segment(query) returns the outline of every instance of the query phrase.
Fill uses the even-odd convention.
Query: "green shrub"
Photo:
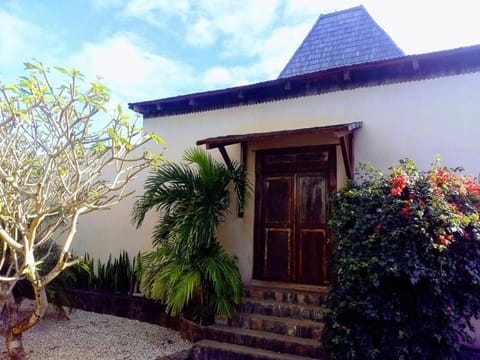
[[[140,290],[146,297],[160,300],[166,307],[166,311],[173,316],[181,314],[197,323],[204,324],[211,323],[215,314],[220,314],[232,316],[235,310],[235,306],[240,301],[243,294],[243,288],[241,280],[241,276],[236,263],[231,255],[227,254],[217,241],[196,255],[194,261],[181,256],[176,256],[173,247],[168,244],[164,244],[152,252],[148,252],[139,257],[139,275],[141,279]]]
[[[85,254],[84,261],[84,266],[91,271],[85,272],[78,268],[74,268],[74,270],[81,273],[76,275],[76,282],[71,286],[78,289],[98,291],[123,294],[131,294],[136,291],[137,281],[135,272],[136,260],[135,255],[131,261],[127,251],[123,250],[120,255],[112,260],[111,254],[106,262],[102,262],[98,258],[95,266],[95,261],[89,254]]]
[[[470,327],[469,319],[480,314],[480,254],[478,202],[480,197],[480,184],[472,178],[463,176],[436,165],[428,172],[419,172],[411,160],[405,160],[387,176],[370,169],[358,183],[351,183],[337,194],[335,201],[335,214],[330,224],[334,237],[335,254],[334,261],[337,279],[332,286],[327,303],[329,309],[323,339],[324,345],[334,359],[455,359],[459,357],[459,340],[470,340],[465,330]]]
[[[184,164],[166,163],[161,166],[146,181],[144,194],[136,201],[132,214],[133,221],[137,227],[141,226],[147,212],[153,209],[161,212],[158,223],[153,231],[152,242],[156,249],[141,256],[138,262],[138,273],[140,281],[140,290],[148,297],[160,300],[167,305],[167,311],[172,315],[182,314],[202,324],[211,322],[215,313],[231,316],[242,295],[242,286],[240,273],[233,257],[225,252],[216,237],[217,227],[229,211],[230,202],[229,187],[234,189],[238,211],[242,211],[249,191],[244,168],[235,163],[228,167],[217,161],[199,147],[185,151]]]

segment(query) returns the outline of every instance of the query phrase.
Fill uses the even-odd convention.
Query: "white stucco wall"
[[[196,140],[216,136],[322,126],[362,121],[364,126],[355,133],[355,163],[367,161],[378,167],[385,168],[397,163],[400,158],[411,157],[420,168],[427,168],[436,154],[441,154],[443,164],[454,167],[462,165],[470,173],[477,176],[480,171],[480,149],[477,138],[480,133],[480,103],[477,98],[480,91],[480,73],[475,73],[427,80],[364,88],[241,107],[154,119],[147,119],[144,124],[147,131],[154,131],[166,139],[165,159],[179,162],[186,147],[194,146]],[[150,247],[150,234],[154,216],[149,217],[141,230],[136,230],[131,226],[129,217],[132,201],[119,205],[116,209],[100,214],[95,214],[81,220],[76,248],[80,254],[87,250],[96,256],[105,257],[111,252],[116,255],[123,247],[134,254]],[[251,201],[243,218],[238,218],[233,213],[219,231],[219,236],[227,250],[237,256],[244,280],[251,279],[253,252],[253,201]],[[331,143],[333,139],[311,136],[249,144],[248,171],[253,183],[254,167],[254,151],[262,148]],[[239,145],[232,145],[227,148],[232,158],[239,159]],[[339,184],[346,177],[340,160],[337,175]],[[137,180],[135,185],[141,190],[143,178]],[[218,155],[218,151],[213,149],[213,154]],[[152,150],[162,150],[155,146]]]

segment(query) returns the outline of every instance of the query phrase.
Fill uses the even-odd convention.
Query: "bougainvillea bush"
[[[411,160],[404,160],[386,176],[371,168],[356,182],[352,182],[337,194],[335,201],[335,214],[330,224],[336,250],[334,263],[337,279],[332,285],[327,306],[326,326],[323,337],[324,345],[334,359],[458,359],[460,350],[459,341],[471,341],[466,332],[470,327],[470,319],[480,313],[480,258],[479,221],[480,185],[475,179],[435,165],[427,172],[420,172]]]

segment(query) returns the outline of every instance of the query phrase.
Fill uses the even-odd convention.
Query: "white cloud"
[[[211,21],[205,18],[201,18],[195,22],[189,30],[186,35],[186,42],[191,45],[196,46],[203,47],[212,45],[216,41],[217,35],[214,27]]]
[[[189,0],[128,0],[128,1],[123,11],[123,16],[133,16],[146,21],[154,25],[162,27],[166,27],[165,22],[172,17],[178,16],[182,18],[191,11],[191,1]]]
[[[216,0],[204,1],[180,0],[174,3],[161,0],[152,1],[142,0],[130,0],[124,10],[124,15],[135,16],[163,28],[167,27],[167,22],[171,25],[169,31],[173,31],[189,45],[196,47],[208,47],[216,44],[220,46],[220,58],[228,58],[230,63],[237,58],[243,58],[237,62],[249,64],[239,66],[231,65],[228,70],[222,65],[212,64],[201,77],[203,83],[209,88],[216,86],[229,86],[240,83],[252,82],[275,78],[279,73],[312,25],[311,21],[289,25],[288,21],[284,22],[280,17],[283,0],[245,0],[241,2],[237,0]],[[283,23],[279,28],[279,23]]]
[[[312,26],[310,23],[305,23],[293,26],[285,26],[275,29],[270,35],[257,45],[256,49],[259,59],[258,66],[268,79],[272,79],[277,77],[285,66],[305,37]]]
[[[206,70],[203,75],[202,82],[209,88],[228,85],[234,83],[234,79],[230,70],[224,67],[214,67]]]
[[[32,24],[16,16],[1,10],[0,11],[0,78],[8,77],[8,81],[13,81],[20,73],[16,74],[6,73],[4,69],[14,69],[20,71],[23,67],[22,62],[29,61],[34,57],[45,62],[50,62],[54,57],[58,50],[56,44],[56,36],[42,28]]]
[[[206,1],[178,0],[174,1],[166,0],[129,0],[123,11],[123,15],[136,17],[162,28],[167,28],[181,35],[188,44],[199,47],[212,46],[222,35],[227,37],[223,42],[226,47],[225,52],[233,55],[240,52],[248,52],[251,44],[257,37],[268,29],[275,19],[275,12],[281,0],[245,0],[240,2],[236,0],[212,0]]]
[[[79,69],[88,69],[88,77],[100,76],[105,84],[111,88],[115,97],[122,102],[131,102],[177,95],[194,86],[192,79],[193,69],[189,66],[183,63],[145,50],[146,46],[141,39],[129,33],[117,33],[99,43],[86,43],[79,53],[72,56],[71,60]]]
[[[342,10],[348,8],[360,5],[363,2],[359,0],[325,0],[321,1],[303,0],[287,0],[286,3],[284,12],[285,16],[294,17],[299,17],[305,19],[305,17],[313,16],[316,18],[320,15],[330,13],[334,11]]]
[[[405,0],[400,3],[388,3],[369,0],[365,5],[367,9],[375,19],[406,53],[421,53],[480,43],[480,28],[478,24],[478,2],[470,0],[458,0],[454,2],[436,2],[434,6],[428,2],[424,2],[412,0]]]
[[[204,7],[204,11],[211,11],[211,18],[218,32],[224,36],[222,54],[227,57],[242,56],[255,56],[255,52],[252,48],[263,38],[270,33],[276,20],[276,12],[280,4],[279,0],[264,0],[260,2],[255,0],[245,0],[239,4],[234,1],[228,1],[222,6],[218,6],[216,9]]]
[[[91,5],[96,9],[104,9],[114,7],[118,7],[122,5],[123,1],[124,0],[90,0]]]
[[[258,73],[255,69],[250,66],[246,65],[244,66],[238,66],[226,67],[218,66],[207,69],[202,76],[202,86],[206,89],[214,89],[225,88],[235,86],[239,86],[253,83],[257,81],[259,76],[264,75]]]

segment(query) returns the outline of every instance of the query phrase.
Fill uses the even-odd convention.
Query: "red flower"
[[[400,212],[403,218],[408,219],[410,215],[410,208],[407,204],[404,208],[402,208]]]
[[[400,195],[402,193],[403,189],[399,188],[392,188],[390,192],[392,194],[390,195],[396,196]]]
[[[399,174],[392,178],[392,184],[391,195],[396,196],[400,195],[406,187],[408,179],[409,179],[408,175],[400,173],[401,174]]]
[[[438,238],[439,242],[444,246],[447,246],[451,241],[453,237],[452,235],[445,236],[443,235],[439,235]]]
[[[465,189],[468,194],[473,195],[479,197],[480,195],[480,183],[471,177],[465,177],[463,178],[462,178]]]

